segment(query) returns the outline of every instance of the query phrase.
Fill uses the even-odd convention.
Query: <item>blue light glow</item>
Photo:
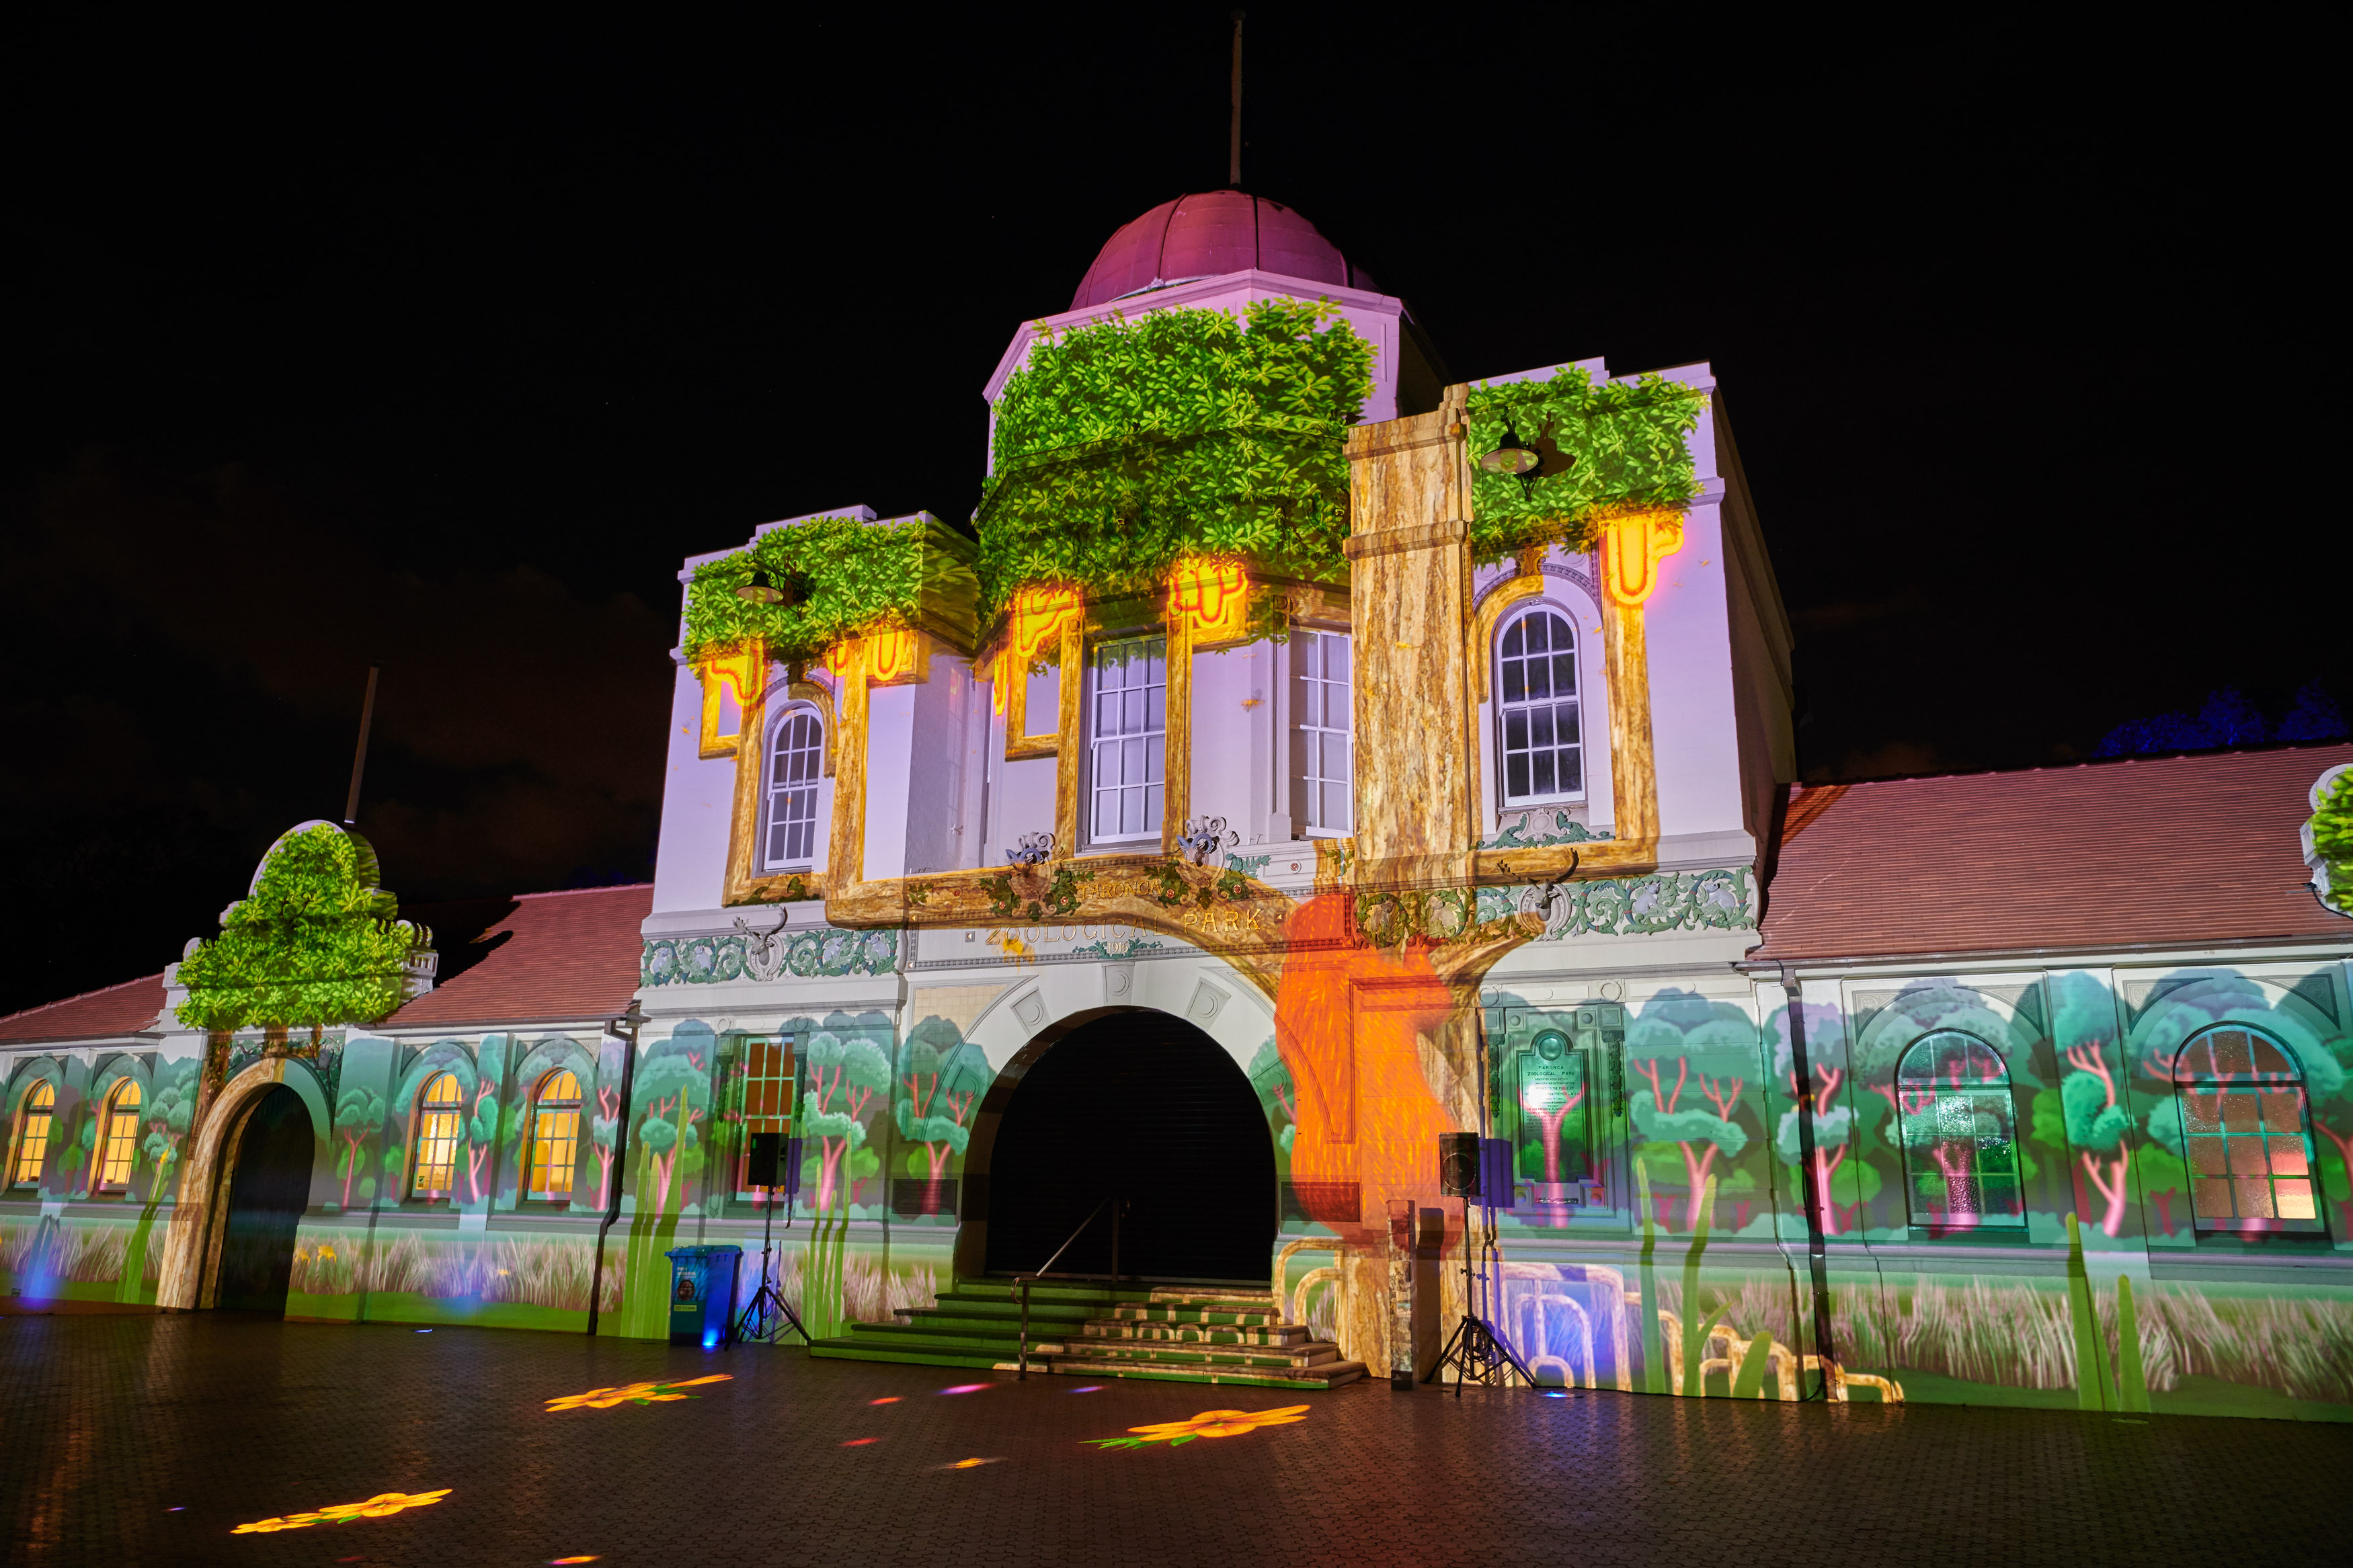
[[[718,1346],[720,1335],[716,1328],[706,1329],[702,1338],[702,1348],[707,1351],[714,1349]]]

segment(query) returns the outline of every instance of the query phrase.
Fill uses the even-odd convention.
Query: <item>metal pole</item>
[[[363,712],[343,822],[347,826],[355,824],[356,813],[372,725],[373,706],[377,687],[380,666],[371,663],[364,693]]]
[[[1797,1105],[1803,1205],[1808,1229],[1808,1251],[1818,1356],[1822,1365],[1822,1386],[1826,1396],[1836,1358],[1831,1327],[1831,1306],[1827,1280],[1826,1246],[1817,1162],[1814,1120],[1816,1110],[1812,1073],[1803,1020],[1801,985],[1788,963],[1779,965],[1798,1091]]]
[[[1230,14],[1234,26],[1232,47],[1229,185],[1240,190],[1242,141],[1241,121],[1242,90],[1242,29],[1245,12],[1237,8]]]
[[[600,1310],[601,1279],[607,1233],[619,1217],[623,1185],[626,1179],[627,1132],[630,1112],[637,1035],[643,1021],[633,1000],[630,1014],[609,1022],[608,1028],[621,1041],[624,1052],[620,1100],[615,1128],[614,1179],[607,1214],[598,1226],[586,1333],[592,1338],[597,1333]]]
[[[1019,1335],[1018,1345],[1018,1380],[1026,1380],[1027,1346],[1029,1334],[1029,1279],[1025,1277],[1021,1282],[1022,1294]]]

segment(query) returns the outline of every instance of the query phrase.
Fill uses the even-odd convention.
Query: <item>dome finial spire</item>
[[[1242,141],[1241,125],[1242,93],[1242,32],[1245,12],[1238,8],[1231,12],[1233,26],[1231,79],[1231,112],[1229,136],[1229,187],[1238,190],[1241,187],[1240,174]]]

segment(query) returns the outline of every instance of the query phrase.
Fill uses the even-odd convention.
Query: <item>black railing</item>
[[[1097,1205],[1039,1270],[1017,1276],[1015,1283],[1020,1288],[1021,1302],[1017,1376],[1026,1380],[1029,1330],[1030,1285],[1044,1279],[1105,1279],[1115,1289],[1119,1275],[1119,1220],[1126,1200],[1105,1197]],[[1107,1275],[1053,1272],[1053,1266],[1107,1206],[1112,1212],[1111,1249],[1111,1272]]]

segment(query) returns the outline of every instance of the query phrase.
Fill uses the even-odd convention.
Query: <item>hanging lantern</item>
[[[1541,455],[1523,442],[1516,429],[1515,417],[1507,415],[1506,426],[1499,447],[1478,458],[1479,468],[1493,474],[1526,478],[1542,463]]]
[[[748,602],[767,605],[779,605],[787,602],[787,595],[770,581],[769,575],[765,569],[756,569],[752,580],[734,590],[736,596]]]

